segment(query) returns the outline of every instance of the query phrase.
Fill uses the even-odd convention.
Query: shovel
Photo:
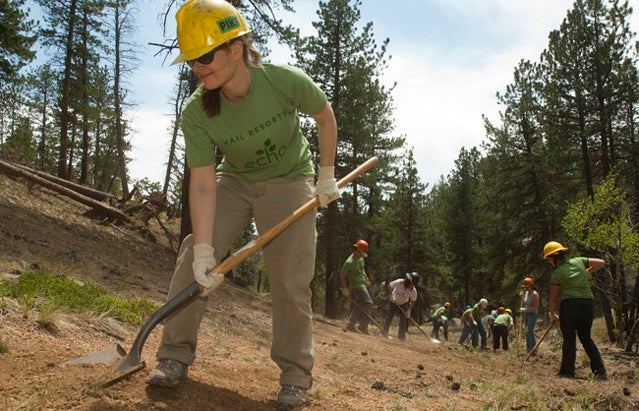
[[[349,295],[349,300],[368,318],[371,322],[379,328],[385,338],[390,336],[388,334],[381,325],[369,314],[364,310],[364,308],[351,297]]]
[[[128,354],[119,344],[101,351],[67,362],[61,365],[70,365],[86,363],[94,363],[115,364],[115,377],[102,384],[104,388],[116,383],[145,367],[145,362],[141,360],[142,347],[150,333],[160,322],[192,301],[201,293],[200,284],[194,281],[182,291],[151,315],[141,327]],[[225,274],[256,251],[264,247],[279,234],[306,214],[319,206],[319,199],[314,197],[296,210],[282,221],[255,239],[250,241],[243,247],[225,259],[211,271],[216,273]],[[359,176],[373,167],[378,161],[378,157],[372,157],[337,182],[338,188],[342,188]]]
[[[404,310],[402,306],[398,305],[397,306],[400,310],[405,316],[408,319],[428,338],[431,343],[438,344],[440,343],[440,341],[428,335],[418,324],[412,317],[408,315],[408,313]]]

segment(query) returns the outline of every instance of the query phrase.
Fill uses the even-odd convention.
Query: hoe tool
[[[551,321],[550,324],[541,337],[537,342],[535,345],[528,354],[524,360],[524,363],[534,354],[540,345],[541,343],[546,337],[550,331],[553,327],[557,320],[557,316],[554,316]]]
[[[379,328],[385,338],[386,337],[390,336],[388,334],[380,324],[370,315],[366,312],[360,304],[356,302],[353,298],[349,296],[349,300],[375,325]]]
[[[106,387],[116,383],[145,367],[145,363],[141,358],[142,349],[145,342],[150,333],[160,322],[192,301],[201,293],[200,285],[195,281],[151,315],[141,327],[128,354],[119,344],[101,351],[67,362],[61,365],[71,365],[85,363],[103,363],[115,366],[115,377],[106,382],[101,386]],[[255,239],[251,240],[243,247],[222,261],[218,266],[210,271],[224,274],[258,250],[264,247],[279,234],[306,214],[319,206],[319,199],[315,197],[296,210],[282,221]],[[337,182],[338,187],[342,188],[378,163],[378,157],[372,157]]]
[[[441,342],[440,341],[428,335],[418,324],[411,316],[409,316],[407,312],[399,305],[397,306],[400,310],[405,316],[408,319],[428,338],[431,343],[439,344]]]

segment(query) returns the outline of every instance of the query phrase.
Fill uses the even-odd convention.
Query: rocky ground
[[[227,280],[212,296],[200,334],[198,356],[185,383],[176,390],[151,388],[145,382],[149,371],[154,365],[161,325],[152,332],[142,352],[147,367],[123,381],[104,389],[101,385],[113,372],[104,365],[61,366],[64,362],[117,344],[128,350],[140,328],[109,319],[60,312],[53,327],[41,327],[37,313],[8,298],[1,298],[0,341],[10,350],[0,355],[0,410],[272,410],[278,388],[278,370],[269,358],[270,336],[270,296],[242,288]],[[637,358],[607,343],[602,324],[598,321],[593,332],[609,369],[610,379],[604,382],[591,380],[586,355],[578,352],[578,379],[556,378],[562,340],[557,330],[551,331],[537,355],[524,364],[523,342],[512,341],[509,352],[474,351],[454,343],[460,330],[453,328],[451,342],[432,343],[417,327],[410,327],[408,341],[383,338],[375,328],[371,336],[342,332],[343,321],[325,319],[318,313],[315,318],[316,364],[308,409],[323,410],[629,410],[639,409],[639,387],[636,380]],[[86,217],[87,207],[45,189],[0,175],[0,276],[15,280],[25,268],[38,267],[76,280],[97,282],[120,297],[143,297],[163,304],[172,272],[175,244],[170,244],[159,227],[121,228]],[[422,330],[428,333],[430,324],[423,324]],[[539,336],[545,324],[540,324]]]

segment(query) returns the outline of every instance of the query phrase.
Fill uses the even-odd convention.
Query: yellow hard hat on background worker
[[[183,4],[176,15],[177,29],[177,38],[180,54],[171,64],[175,64],[195,59],[232,40],[251,32],[241,14],[229,3],[223,0],[190,0]]]
[[[569,249],[558,242],[554,241],[549,241],[544,247],[543,252],[544,254],[543,259],[547,259],[550,255],[552,255],[561,251],[566,251]]]

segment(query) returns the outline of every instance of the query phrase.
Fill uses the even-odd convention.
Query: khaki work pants
[[[272,302],[272,337],[271,358],[281,369],[280,384],[290,384],[310,388],[312,384],[312,370],[314,359],[311,296],[310,283],[314,275],[317,236],[315,224],[316,212],[312,211],[305,215],[271,241],[263,250],[266,269],[270,283]],[[313,197],[313,178],[288,179],[278,178],[255,183],[249,183],[230,173],[218,173],[217,206],[214,235],[215,256],[217,261],[221,261],[238,235],[254,219],[259,233],[263,233],[286,218]],[[164,325],[161,345],[157,354],[157,359],[170,358],[191,365],[195,358],[198,330],[207,302],[207,298],[197,298],[196,300],[168,318]],[[194,281],[192,265],[193,259],[193,240],[190,234],[181,245],[168,295],[170,299]],[[219,289],[210,295],[224,291]]]

